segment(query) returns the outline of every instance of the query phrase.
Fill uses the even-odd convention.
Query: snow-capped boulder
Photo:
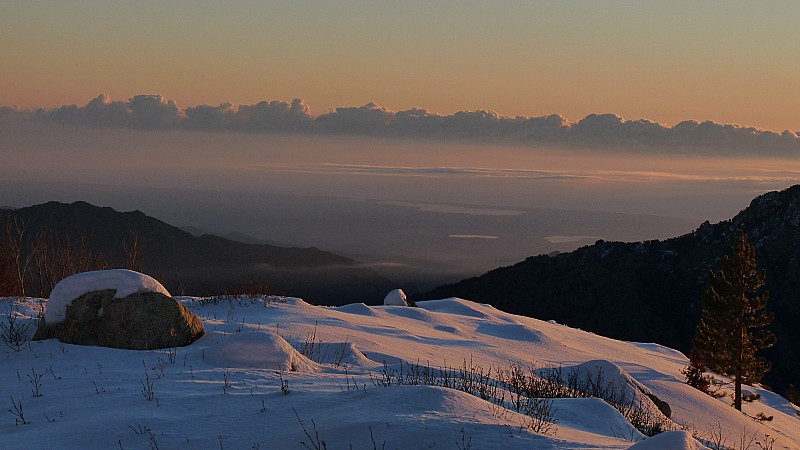
[[[407,298],[405,293],[400,289],[394,289],[388,293],[384,299],[384,305],[391,306],[408,306]]]
[[[145,274],[125,269],[89,271],[70,276],[57,283],[50,295],[44,317],[47,324],[52,325],[64,321],[67,307],[72,305],[72,301],[89,292],[105,290],[116,290],[115,298],[120,299],[138,292],[157,292],[169,297],[170,293],[155,279]]]
[[[68,277],[56,285],[46,305],[44,319],[34,336],[35,340],[56,338],[66,343],[129,349],[151,349],[184,346],[196,340],[205,333],[202,323],[196,315],[170,296],[160,283],[149,276],[132,271],[119,269],[115,270],[87,272]]]

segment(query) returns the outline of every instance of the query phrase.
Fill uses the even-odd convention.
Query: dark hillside
[[[492,305],[509,312],[567,324],[618,339],[659,343],[687,352],[700,314],[702,292],[706,284],[709,270],[718,270],[721,257],[731,251],[733,238],[743,229],[756,249],[759,267],[766,269],[770,299],[768,308],[775,313],[773,329],[778,339],[776,346],[764,354],[773,362],[773,369],[764,381],[781,390],[789,383],[800,385],[800,252],[800,184],[780,192],[770,192],[754,199],[750,206],[729,220],[714,224],[705,223],[692,233],[667,240],[629,243],[599,241],[593,245],[555,256],[534,256],[512,266],[495,269],[481,276],[438,288],[415,299],[457,296]]]
[[[173,293],[184,292],[197,295],[239,290],[256,284],[266,285],[271,293],[301,296],[311,302],[330,304],[357,301],[379,303],[387,291],[393,287],[389,281],[353,260],[314,248],[291,248],[260,244],[249,244],[209,235],[197,237],[138,211],[120,213],[108,207],[99,207],[83,202],[69,204],[49,202],[44,204],[12,210],[0,210],[0,223],[5,225],[10,214],[19,219],[24,225],[26,239],[34,239],[42,230],[75,244],[85,237],[89,250],[97,254],[102,253],[111,267],[125,267],[127,260],[125,246],[132,247],[136,236],[141,244],[140,270],[156,277]]]

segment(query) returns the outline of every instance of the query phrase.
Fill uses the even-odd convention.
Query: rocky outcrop
[[[111,289],[86,293],[76,299],[67,307],[64,322],[51,324],[41,323],[33,340],[51,339],[55,338],[65,343],[128,349],[142,350],[186,346],[203,336],[205,332],[202,323],[198,317],[175,299],[158,292],[139,292],[120,299],[115,299],[116,290]]]

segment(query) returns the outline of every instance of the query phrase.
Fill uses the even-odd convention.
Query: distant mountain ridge
[[[800,386],[800,184],[782,191],[769,192],[754,199],[749,206],[731,219],[716,224],[704,223],[693,232],[676,238],[632,243],[598,241],[569,253],[534,256],[512,266],[495,269],[481,276],[437,288],[428,293],[416,296],[415,300],[457,296],[492,305],[508,312],[559,322],[617,339],[658,343],[688,352],[701,309],[702,292],[706,284],[709,270],[718,270],[722,256],[731,252],[733,238],[743,229],[756,249],[758,266],[766,270],[770,298],[768,308],[776,314],[772,327],[778,339],[776,346],[764,353],[774,364],[764,381],[782,391],[789,383]]]
[[[24,221],[26,236],[34,236],[41,230],[48,230],[77,243],[84,234],[88,239],[88,247],[95,252],[102,252],[113,267],[123,266],[126,260],[123,245],[137,235],[142,245],[142,270],[158,278],[172,293],[182,291],[196,295],[236,290],[254,282],[265,284],[274,293],[302,296],[311,302],[336,303],[352,301],[379,302],[392,285],[389,281],[354,260],[315,248],[294,248],[239,242],[212,235],[196,236],[138,211],[119,212],[109,207],[99,207],[80,201],[69,204],[52,201],[47,203],[11,210],[0,210],[0,219],[4,225],[10,214]]]
[[[275,246],[284,247],[287,246],[280,243],[257,238],[241,232],[233,231],[228,231],[224,232],[220,231],[210,231],[200,228],[192,226],[181,226],[180,229],[187,232],[196,237],[200,237],[204,235],[212,235],[238,242],[252,244],[265,244]]]

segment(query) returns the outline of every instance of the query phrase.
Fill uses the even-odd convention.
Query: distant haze
[[[0,203],[18,207],[49,200],[70,201],[81,200],[122,210],[139,209],[168,223],[222,233],[237,232],[274,243],[317,247],[354,257],[399,280],[431,284],[472,275],[540,253],[566,251],[597,240],[636,240],[667,237],[690,231],[704,220],[718,221],[734,215],[760,193],[789,186],[800,179],[800,164],[793,159],[711,155],[674,157],[660,153],[571,148],[514,146],[506,144],[412,139],[197,132],[180,130],[158,131],[70,126],[38,122],[27,122],[2,128],[0,190]]]

